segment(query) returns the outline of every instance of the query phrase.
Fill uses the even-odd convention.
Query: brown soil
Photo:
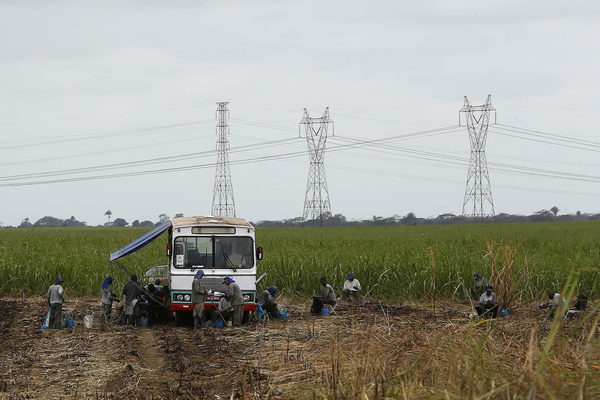
[[[466,318],[460,317],[469,310],[465,305],[438,307],[434,316],[431,308],[400,306],[393,307],[375,303],[359,306],[342,304],[337,307],[337,316],[313,317],[308,312],[308,305],[289,306],[289,320],[256,323],[239,328],[193,330],[189,328],[164,325],[145,328],[126,327],[112,324],[104,327],[96,316],[94,329],[85,329],[82,316],[94,313],[98,316],[100,307],[97,301],[77,300],[69,302],[65,308],[72,309],[77,323],[74,328],[59,330],[41,330],[40,326],[47,309],[45,302],[25,299],[0,299],[0,336],[2,340],[0,359],[0,399],[176,399],[203,399],[258,398],[289,399],[302,397],[311,398],[318,387],[328,384],[335,361],[340,359],[332,343],[352,343],[352,335],[359,340],[368,340],[368,332],[391,335],[398,350],[405,346],[403,357],[422,350],[410,343],[418,343],[420,329],[458,331],[466,325]]]

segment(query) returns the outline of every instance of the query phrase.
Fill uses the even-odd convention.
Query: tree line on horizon
[[[356,220],[350,220],[342,214],[336,214],[324,213],[322,218],[306,221],[301,217],[279,220],[263,220],[252,223],[258,227],[284,227],[307,226],[371,226],[404,225],[410,226],[425,225],[441,225],[481,223],[547,222],[574,221],[585,221],[600,220],[600,213],[582,213],[578,211],[574,214],[566,214],[558,215],[559,209],[555,206],[551,208],[539,210],[530,215],[523,215],[502,213],[489,217],[471,217],[447,213],[441,214],[436,217],[417,217],[412,211],[402,217],[398,214],[388,217],[374,216],[370,219]],[[86,222],[77,220],[74,216],[64,219],[49,216],[45,216],[32,223],[27,216],[18,227],[24,228],[31,227],[84,227],[88,226]],[[131,224],[123,218],[116,218],[111,221],[112,212],[108,209],[104,215],[108,217],[108,221],[100,226],[109,227],[153,227],[171,218],[165,214],[160,214],[156,222],[148,220],[134,220]],[[183,213],[176,213],[174,217],[183,217]]]
[[[600,213],[582,213],[578,211],[574,214],[566,214],[558,215],[559,207],[553,206],[552,208],[539,210],[530,215],[523,215],[503,213],[488,217],[472,217],[447,213],[441,214],[436,217],[417,217],[412,211],[403,216],[397,214],[389,217],[374,216],[370,219],[356,220],[349,220],[342,214],[336,214],[324,213],[322,218],[306,221],[301,217],[282,220],[264,220],[253,224],[259,227],[283,227],[306,226],[376,226],[399,225],[415,226],[422,225],[445,225],[479,223],[503,223],[580,221],[600,220]]]

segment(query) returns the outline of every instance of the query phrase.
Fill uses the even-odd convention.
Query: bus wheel
[[[187,319],[185,314],[187,314],[185,312],[181,311],[176,311],[174,312],[174,316],[175,326],[177,327],[184,326],[185,323]]]
[[[242,324],[246,324],[252,322],[251,316],[251,312],[249,311],[244,311],[243,313]]]

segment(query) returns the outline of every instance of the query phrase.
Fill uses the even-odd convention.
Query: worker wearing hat
[[[361,290],[361,286],[359,281],[355,277],[353,273],[347,273],[347,279],[344,283],[342,296],[342,300],[357,300],[359,291]]]
[[[202,283],[201,280],[204,275],[204,271],[200,270],[196,272],[193,280],[192,287],[191,301],[192,301],[194,308],[193,312],[194,322],[194,328],[199,328],[204,326],[206,318],[205,319],[204,304],[205,297],[208,293],[208,291]]]
[[[49,287],[47,294],[47,298],[49,307],[49,321],[47,327],[51,329],[62,329],[62,308],[64,301],[64,289],[62,286],[63,280],[60,276],[55,279],[55,283]]]
[[[493,287],[489,285],[485,287],[485,291],[480,297],[479,301],[479,305],[475,307],[475,308],[479,316],[486,315],[491,315],[492,319],[497,317],[499,307],[497,297],[495,293],[493,293]]]
[[[244,300],[239,286],[232,278],[227,276],[223,280],[223,284],[228,285],[228,293],[225,294],[225,298],[230,301],[233,308],[233,326],[240,326],[242,321],[243,313],[243,308]]]

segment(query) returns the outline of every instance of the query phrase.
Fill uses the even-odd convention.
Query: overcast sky
[[[214,153],[183,161],[41,178],[5,179],[10,176],[88,167],[215,150],[215,101],[230,101],[231,148],[296,137],[304,106],[316,117],[329,105],[337,136],[328,145],[339,145],[346,138],[373,139],[456,125],[464,94],[480,105],[490,93],[500,123],[592,141],[600,141],[597,125],[600,102],[600,3],[588,1],[351,1],[16,1],[0,1],[0,195],[2,199],[0,222],[16,226],[25,216],[34,221],[46,215],[66,218],[72,215],[93,225],[105,222],[104,211],[111,209],[115,218],[156,220],[159,214],[207,215],[211,209],[214,167],[141,176],[25,186],[1,186],[14,183],[139,171],[214,163]],[[354,219],[414,212],[423,217],[449,212],[461,214],[467,167],[408,157],[397,152],[363,148],[327,153],[325,160],[332,210]],[[291,218],[302,214],[308,167],[308,155],[291,159],[231,166],[238,215],[252,220]],[[490,169],[496,212],[527,214],[556,205],[564,212],[599,212],[600,183],[509,173]],[[597,152],[546,144],[495,134],[491,127],[487,145],[487,161],[583,175],[600,176]],[[469,143],[466,128],[460,131],[389,143],[395,146],[469,158]],[[306,150],[306,142],[299,139],[277,146],[232,153],[231,160]]]

